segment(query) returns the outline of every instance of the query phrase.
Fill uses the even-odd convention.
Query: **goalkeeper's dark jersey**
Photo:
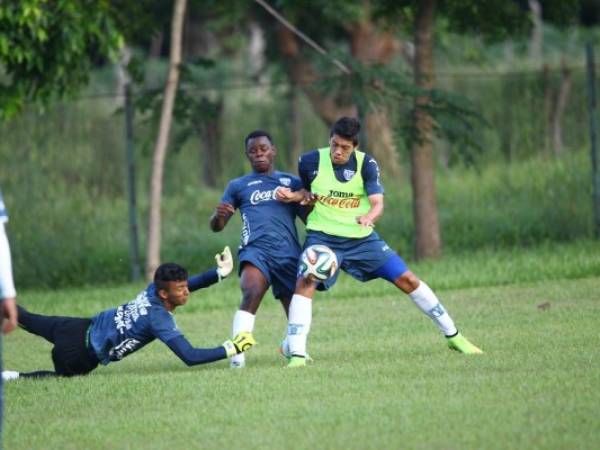
[[[156,286],[152,282],[146,289],[139,293],[135,299],[118,307],[104,311],[93,317],[89,337],[89,343],[97,355],[102,364],[118,361],[141,348],[157,338],[166,344],[181,358],[190,365],[205,361],[206,354],[200,354],[192,348],[176,325],[173,314],[166,309],[158,296]],[[218,282],[217,270],[213,269],[189,279],[188,284],[190,292]],[[225,350],[219,347],[218,356],[225,357]]]

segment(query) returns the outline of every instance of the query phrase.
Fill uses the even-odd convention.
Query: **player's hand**
[[[216,207],[215,211],[214,216],[218,218],[229,219],[235,212],[235,210],[234,206],[228,203],[221,203]]]
[[[18,316],[16,304],[16,300],[13,296],[9,298],[5,298],[2,302],[2,316],[3,320],[2,325],[2,330],[3,334],[7,334],[13,331],[17,326],[17,316]]]
[[[220,280],[227,277],[231,273],[233,269],[233,258],[229,246],[225,246],[224,251],[215,255],[215,259],[218,266],[216,270]]]
[[[274,198],[285,203],[297,202],[300,199],[297,192],[293,192],[289,187],[278,186],[274,191]]]
[[[235,355],[246,351],[256,344],[255,340],[251,333],[246,331],[244,331],[237,334],[232,340],[228,340],[223,343],[223,346],[226,350],[228,358]]]
[[[303,197],[301,201],[300,200],[300,205],[305,206],[309,206],[313,205],[317,202],[318,198],[318,195],[311,192],[303,189],[301,192],[303,193]]]
[[[362,216],[357,216],[356,218],[356,222],[362,226],[374,228],[375,226],[373,220],[366,215]]]

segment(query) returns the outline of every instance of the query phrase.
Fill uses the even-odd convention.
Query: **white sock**
[[[293,355],[306,356],[306,347],[307,339],[310,329],[312,318],[312,299],[298,294],[294,294],[291,301],[289,309],[288,330],[287,341],[289,348],[289,352]]]
[[[419,287],[410,293],[408,294],[418,308],[431,318],[436,324],[445,336],[451,336],[457,333],[457,330],[452,319],[447,312],[434,293],[425,282],[420,281]]]
[[[20,374],[20,372],[14,371],[4,370],[6,371],[2,371],[2,380],[5,382],[15,380],[19,378]]]
[[[234,316],[232,330],[232,337],[234,337],[240,332],[245,331],[252,332],[254,327],[255,319],[255,315],[248,312],[241,310],[237,310]],[[234,356],[230,358],[230,365],[233,367],[245,367],[245,353],[241,353]]]

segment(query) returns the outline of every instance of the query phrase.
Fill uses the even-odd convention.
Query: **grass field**
[[[344,276],[333,290],[316,298],[309,348],[315,364],[301,369],[286,369],[276,349],[286,324],[280,307],[269,296],[260,309],[255,332],[258,344],[249,355],[247,369],[233,372],[225,362],[188,369],[162,343],[154,343],[121,362],[100,368],[88,377],[56,380],[19,380],[6,385],[4,446],[8,449],[122,449],[257,448],[390,449],[394,448],[487,449],[493,448],[552,449],[597,448],[600,444],[600,244],[591,241],[510,252],[486,251],[414,266],[414,271],[433,286],[465,335],[487,352],[480,356],[465,356],[450,352],[434,326],[408,300],[382,281],[360,284]],[[177,311],[178,324],[195,346],[213,346],[226,338],[239,297],[236,279],[193,294],[188,305]],[[21,291],[19,301],[36,312],[70,315],[90,315],[133,298],[141,286],[125,286],[41,292]],[[26,371],[51,367],[48,343],[19,330],[5,339],[4,358],[6,368]]]

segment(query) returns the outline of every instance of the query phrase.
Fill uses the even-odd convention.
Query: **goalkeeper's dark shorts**
[[[66,376],[84,375],[95,369],[100,362],[94,351],[90,348],[88,336],[91,320],[87,318],[79,318],[56,316],[47,316],[31,313],[19,306],[18,311],[18,318],[19,326],[31,333],[42,337],[54,344],[52,351],[52,358],[57,375]]]

